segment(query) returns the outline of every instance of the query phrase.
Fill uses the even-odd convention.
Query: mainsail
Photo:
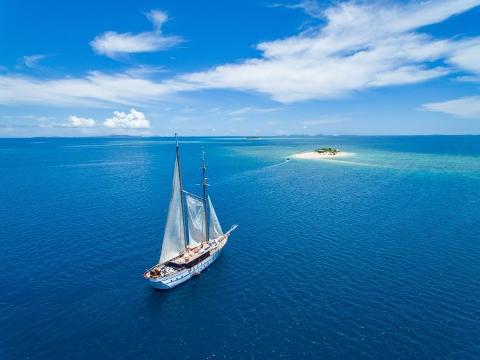
[[[160,263],[163,263],[179,255],[184,252],[186,244],[185,233],[185,227],[183,215],[182,192],[180,169],[179,164],[178,149],[177,147],[177,152],[173,176],[172,192],[168,212],[160,258]]]
[[[211,201],[210,196],[208,196],[209,212],[210,216],[209,233],[209,240],[212,240],[217,238],[222,235],[223,235],[223,231],[219,222]]]
[[[203,201],[187,193],[186,199],[188,214],[188,221],[189,243],[190,246],[195,246],[200,244],[205,240],[206,236],[205,231],[205,209],[203,203]]]

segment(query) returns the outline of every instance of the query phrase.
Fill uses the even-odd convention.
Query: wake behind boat
[[[188,280],[195,275],[199,274],[218,258],[230,235],[237,225],[232,226],[230,230],[224,234],[210,198],[207,194],[206,170],[203,149],[202,153],[202,178],[203,196],[198,196],[183,190],[180,166],[179,145],[177,140],[176,147],[176,156],[174,168],[172,190],[159,263],[146,271],[143,275],[155,289],[170,289]],[[186,204],[187,216],[185,216],[185,198]],[[187,222],[188,224],[188,237],[187,234]]]

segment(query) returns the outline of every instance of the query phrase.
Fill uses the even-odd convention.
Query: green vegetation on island
[[[330,147],[322,147],[324,148],[319,148],[315,150],[315,152],[321,154],[336,155],[340,150]]]

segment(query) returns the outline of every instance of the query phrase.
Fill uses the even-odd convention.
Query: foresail
[[[222,235],[223,235],[223,231],[219,222],[215,211],[212,204],[210,197],[208,197],[209,207],[210,218],[209,235],[209,239],[212,240],[217,238]]]
[[[187,193],[186,199],[188,214],[188,223],[189,241],[189,245],[192,246],[198,245],[204,241],[206,237],[205,214],[205,210],[202,201],[194,197]]]
[[[174,172],[173,176],[172,193],[169,206],[162,247],[160,259],[160,263],[163,263],[179,255],[184,251],[186,244],[184,224],[183,216],[180,172],[178,164],[178,157],[175,162]]]

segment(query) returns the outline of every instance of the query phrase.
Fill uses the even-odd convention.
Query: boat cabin
[[[190,256],[183,256],[175,259],[167,263],[166,264],[166,265],[175,269],[190,268],[194,266],[203,260],[209,257],[210,255],[210,251],[204,251],[206,252],[194,254]]]

